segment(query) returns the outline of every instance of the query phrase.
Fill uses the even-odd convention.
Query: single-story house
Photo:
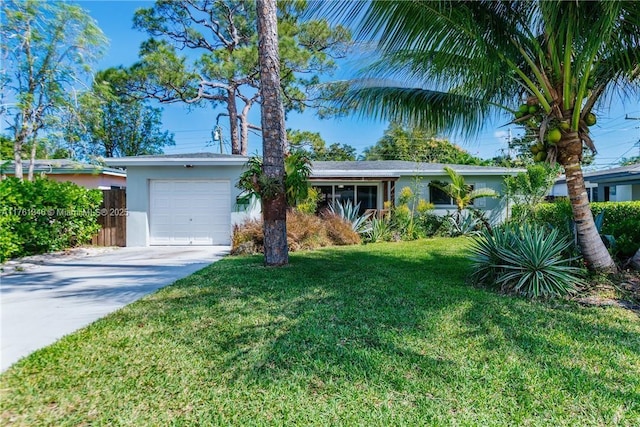
[[[34,166],[34,175],[44,175],[49,179],[61,182],[72,182],[80,186],[91,189],[118,189],[126,187],[126,172],[121,169],[83,163],[68,159],[40,159],[35,161]],[[8,176],[13,176],[15,173],[15,162],[12,161],[2,165],[2,174]],[[23,174],[26,179],[30,162],[29,160],[23,160]]]
[[[631,165],[604,170],[583,173],[586,186],[590,201],[594,202],[613,201],[629,201],[640,200],[640,164]],[[549,196],[558,197],[563,197],[567,196],[566,178],[562,176],[554,183]]]
[[[170,245],[230,245],[232,226],[248,218],[259,217],[261,209],[257,203],[246,205],[238,202],[242,191],[235,187],[248,159],[244,156],[207,153],[199,153],[115,158],[107,159],[106,163],[113,167],[122,167],[127,169],[127,246]],[[350,200],[361,204],[361,209],[383,210],[385,201],[396,201],[401,189],[406,186],[417,188],[422,198],[435,204],[438,212],[455,211],[454,202],[440,191],[428,185],[433,180],[446,181],[445,165],[397,161],[360,161],[356,162],[313,162],[310,183],[320,190],[326,203],[335,200]],[[501,192],[503,177],[522,171],[508,168],[451,165],[458,173],[463,174],[467,183],[478,187],[489,187]],[[499,200],[479,199],[475,207],[489,210],[499,208]]]

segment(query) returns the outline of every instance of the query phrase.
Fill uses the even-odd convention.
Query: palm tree
[[[433,0],[385,1],[332,3],[325,7],[359,26],[359,36],[374,41],[380,58],[363,72],[363,78],[355,83],[345,100],[346,104],[374,117],[404,121],[441,131],[460,131],[468,136],[475,135],[495,113],[517,115],[517,122],[534,127],[546,154],[546,161],[559,162],[564,169],[582,253],[590,268],[615,270],[615,265],[597,232],[589,206],[581,165],[583,145],[596,152],[588,127],[594,120],[593,112],[616,95],[638,100],[640,67],[640,8],[636,2],[605,1],[601,2],[566,1],[439,1]],[[553,128],[556,138],[547,138]]]
[[[453,170],[453,169],[445,165],[444,169],[451,181],[448,184],[432,181],[432,184],[443,191],[453,199],[457,208],[458,219],[460,219],[463,210],[473,203],[475,199],[486,197],[498,197],[497,192],[490,188],[479,188],[475,189],[470,185],[466,184],[464,177]]]

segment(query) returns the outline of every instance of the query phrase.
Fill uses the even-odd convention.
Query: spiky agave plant
[[[474,267],[473,277],[478,283],[499,285],[502,290],[521,294],[531,298],[562,296],[575,293],[582,285],[580,277],[582,270],[571,265],[572,260],[563,255],[571,243],[560,236],[557,230],[549,230],[542,226],[526,224],[520,227],[514,226],[506,226],[495,229],[492,234],[485,232],[476,240],[472,248]]]
[[[371,227],[368,221],[372,214],[370,213],[360,215],[359,211],[360,203],[355,204],[350,200],[346,200],[344,203],[337,201],[332,202],[329,206],[329,210],[334,214],[342,218],[346,221],[351,224],[353,230],[360,234],[367,233]]]

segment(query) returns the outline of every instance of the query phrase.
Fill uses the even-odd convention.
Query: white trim
[[[139,157],[106,159],[105,163],[110,166],[120,166],[124,167],[133,166],[182,166],[187,167],[194,166],[221,166],[230,165],[235,166],[247,164],[248,157],[242,157],[209,158],[147,158]]]

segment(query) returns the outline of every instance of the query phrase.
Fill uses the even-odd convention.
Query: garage
[[[126,168],[127,179],[126,190],[127,201],[126,242],[128,247],[177,245],[222,245],[227,246],[231,244],[232,226],[261,216],[259,203],[237,203],[242,191],[236,185],[249,159],[245,156],[200,152],[198,153],[170,154],[124,157],[107,159],[106,164],[115,167]]]
[[[230,181],[222,180],[166,180],[150,180],[149,197],[149,245],[230,245]]]

